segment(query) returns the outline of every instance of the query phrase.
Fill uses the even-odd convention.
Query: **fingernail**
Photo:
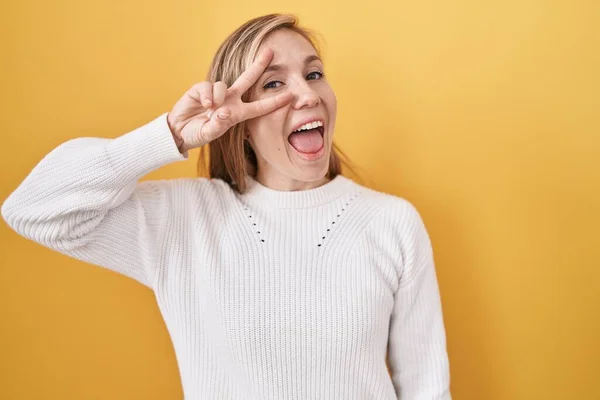
[[[229,114],[225,113],[218,113],[218,115],[217,115],[219,119],[224,120],[228,118],[229,116]]]
[[[209,109],[208,111],[207,109],[207,116],[209,120],[212,116],[214,112],[214,111]]]
[[[210,107],[212,106],[212,102],[210,100],[206,99],[205,98],[204,103],[205,107]]]

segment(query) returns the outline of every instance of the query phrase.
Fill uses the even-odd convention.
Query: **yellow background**
[[[359,167],[366,185],[405,197],[420,209],[433,241],[445,313],[454,398],[459,400],[600,399],[600,350],[600,160],[600,29],[600,6],[596,0],[410,1],[337,2],[329,0],[285,1],[280,0],[204,2],[200,1],[15,1],[3,1],[0,10],[1,47],[0,200],[4,199],[48,151],[67,139],[79,136],[117,137],[167,111],[191,84],[204,79],[212,54],[226,35],[249,18],[271,12],[295,12],[306,25],[324,34],[326,71],[339,99],[337,141]],[[116,274],[87,266],[27,241],[0,224],[0,399],[181,399],[181,386],[170,340],[149,289]],[[195,175],[194,160],[155,171],[149,178]]]

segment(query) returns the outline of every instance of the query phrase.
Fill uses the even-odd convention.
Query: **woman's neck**
[[[279,191],[298,191],[314,189],[323,185],[331,181],[326,176],[314,181],[303,181],[292,178],[288,176],[278,174],[276,177],[271,174],[261,174],[260,169],[254,179],[262,185],[268,188]]]

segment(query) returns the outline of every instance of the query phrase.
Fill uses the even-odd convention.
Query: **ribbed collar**
[[[244,202],[258,205],[263,207],[284,208],[308,208],[328,203],[349,192],[354,184],[352,180],[341,175],[337,175],[334,179],[323,185],[313,189],[294,191],[281,191],[269,188],[248,176],[246,178],[248,190],[241,197]]]

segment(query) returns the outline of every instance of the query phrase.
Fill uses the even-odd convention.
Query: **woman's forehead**
[[[311,43],[302,35],[290,29],[281,29],[269,34],[265,39],[260,48],[268,47],[275,53],[271,62],[273,64],[277,64],[279,59],[297,58],[302,61],[308,56],[314,55],[318,56],[318,53]]]

